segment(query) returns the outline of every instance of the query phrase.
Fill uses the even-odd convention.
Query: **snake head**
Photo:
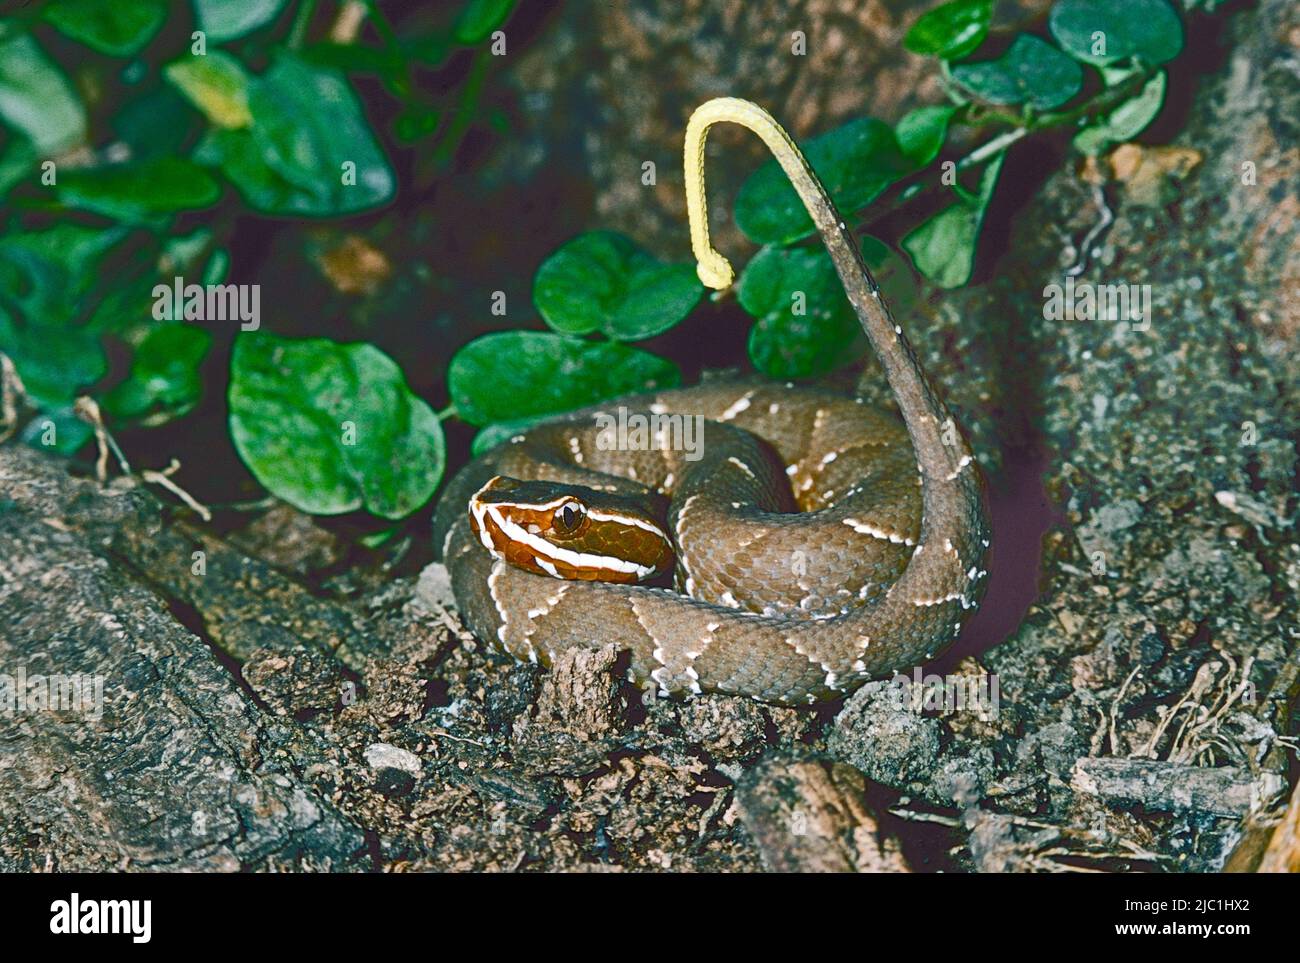
[[[582,486],[495,476],[471,497],[468,507],[471,528],[483,546],[494,556],[536,574],[565,579],[633,583],[654,579],[671,569],[674,557],[673,545],[663,525],[642,499],[604,492]]]

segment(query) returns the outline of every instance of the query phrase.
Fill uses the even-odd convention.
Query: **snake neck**
[[[789,178],[821,236],[851,304],[881,364],[912,442],[921,479],[923,514],[918,549],[934,545],[966,557],[982,553],[987,544],[982,489],[971,449],[927,378],[904,334],[892,317],[852,235],[825,188],[793,140],[767,112],[748,101],[720,97],[705,103],[691,116],[686,133],[686,189],[693,247],[701,280],[711,287],[726,288],[734,276],[729,262],[709,245],[704,189],[704,150],[708,127],[717,122],[735,122],[751,130],[763,140]],[[918,552],[894,588],[906,595],[910,590],[928,591],[942,585],[951,566],[940,561],[940,551]]]

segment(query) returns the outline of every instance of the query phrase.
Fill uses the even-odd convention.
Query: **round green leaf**
[[[1099,155],[1113,145],[1124,143],[1135,137],[1155,119],[1164,103],[1167,82],[1165,71],[1160,71],[1148,81],[1136,95],[1121,104],[1108,114],[1082,130],[1074,137],[1074,144],[1081,152],[1093,156]]]
[[[190,56],[167,65],[164,69],[165,77],[216,126],[229,129],[236,129],[250,126],[253,120],[248,103],[249,79],[238,59],[221,50],[213,50],[202,56]]]
[[[858,355],[860,324],[848,301],[830,259],[821,248],[814,249],[765,247],[748,263],[738,286],[738,302],[757,319],[749,338],[749,355],[756,368],[777,379],[818,375],[854,360]],[[862,254],[885,299],[896,315],[906,314],[920,295],[914,278],[903,259],[887,245],[872,236],[862,238]],[[795,292],[803,292],[802,303],[796,301]]]
[[[508,441],[513,437],[533,426],[548,419],[550,415],[519,419],[507,422],[497,422],[483,428],[477,432],[471,444],[471,453],[476,457]]]
[[[108,363],[99,337],[85,327],[62,324],[18,323],[0,308],[0,350],[11,358],[29,396],[43,405],[71,403],[80,390],[102,379],[108,371]]]
[[[1183,45],[1183,30],[1178,15],[1167,0],[1060,0],[1052,8],[1049,21],[1051,33],[1066,51],[1078,60],[1100,66],[1135,57],[1149,64],[1163,64],[1177,56]]]
[[[260,483],[278,497],[303,510],[317,514],[335,514],[363,508],[383,518],[403,518],[427,503],[443,476],[446,446],[438,418],[428,405],[410,391],[398,365],[379,349],[367,344],[341,344],[325,339],[291,340],[256,331],[238,335],[233,352],[229,396],[231,437],[241,458]]]
[[[158,406],[168,418],[179,417],[194,407],[200,398],[202,389],[199,368],[211,345],[212,336],[204,329],[191,325],[175,323],[165,323],[151,328],[134,353],[129,376],[105,396],[105,408],[113,415],[125,418],[140,418]]]
[[[982,43],[988,32],[992,11],[992,0],[952,0],[937,7],[921,16],[904,37],[904,47],[915,53],[935,56],[948,60],[957,60],[970,54]]]
[[[87,130],[85,109],[62,71],[51,62],[32,38],[24,33],[0,39],[0,119],[29,138],[41,156],[49,156],[85,139]]]
[[[282,215],[335,216],[370,209],[390,200],[395,190],[395,176],[370,129],[359,102],[347,81],[335,71],[309,64],[282,50],[266,74],[249,82],[248,105],[254,121],[249,129],[212,129],[193,155],[201,163],[219,166],[251,207],[265,213]]]
[[[210,42],[221,43],[241,37],[272,21],[286,5],[287,0],[194,0],[198,25]]]
[[[900,119],[895,128],[896,137],[903,154],[918,168],[925,167],[937,156],[944,143],[949,123],[957,108],[949,105],[921,107],[913,110]]]
[[[56,190],[61,202],[68,206],[92,211],[120,221],[138,223],[179,211],[200,209],[213,204],[220,196],[220,186],[204,169],[187,160],[165,156],[143,163],[68,171],[60,177]]]
[[[622,235],[605,231],[581,234],[558,249],[540,266],[534,279],[533,298],[536,307],[549,326],[560,333],[581,334],[599,331],[616,340],[631,341],[651,337],[671,328],[688,315],[698,302],[703,289],[691,264],[662,264]]]
[[[72,403],[59,405],[42,406],[36,415],[27,422],[19,436],[23,442],[34,448],[71,457],[92,438],[93,427],[78,416]]]
[[[969,280],[973,267],[977,238],[988,203],[992,195],[1005,155],[999,155],[984,171],[977,194],[973,198],[963,197],[956,203],[944,209],[904,237],[901,243],[921,273],[936,285],[949,289],[962,286]]]
[[[1041,111],[1057,107],[1074,97],[1082,87],[1083,73],[1078,63],[1041,39],[1027,34],[1019,34],[1006,54],[996,60],[958,65],[951,70],[954,79],[978,97],[993,104],[1013,104],[1028,103]]]
[[[449,391],[460,418],[476,426],[565,412],[627,393],[673,387],[681,382],[680,370],[670,360],[618,343],[586,341],[557,334],[527,331],[490,333],[467,344],[452,358],[448,373]]]
[[[890,126],[874,118],[860,118],[827,133],[809,140],[804,147],[805,156],[824,184],[840,212],[846,216],[870,203],[890,185],[912,169],[900,150]],[[770,159],[749,177],[739,192],[735,204],[735,223],[751,240],[761,244],[787,244],[813,233],[814,225],[797,193],[775,159]]]
[[[467,0],[456,19],[453,29],[453,35],[456,41],[462,44],[471,45],[479,43],[505,22],[515,5],[515,0]]]
[[[857,318],[847,298],[831,260],[823,248],[787,248],[766,245],[750,261],[741,276],[737,291],[738,303],[757,320],[750,333],[748,348],[750,359],[757,369],[774,378],[807,377],[824,373],[852,359],[848,351],[860,330]]]
[[[134,54],[149,42],[163,24],[166,16],[166,0],[54,0],[42,12],[43,18],[63,34],[107,55],[122,57]]]
[[[0,237],[0,303],[14,306],[28,324],[64,330],[83,314],[83,298],[98,279],[100,262],[105,254],[126,235],[125,227],[95,228],[72,223],[65,219],[46,228]]]

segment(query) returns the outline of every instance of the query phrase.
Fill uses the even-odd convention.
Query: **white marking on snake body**
[[[914,605],[918,607],[928,607],[953,601],[965,601],[964,596],[958,592],[930,599],[916,599],[912,600]]]
[[[583,462],[583,456],[580,441],[577,436],[570,436],[568,440],[568,444],[572,454],[575,463],[580,464]]]
[[[721,422],[725,422],[731,420],[751,406],[751,400],[756,391],[752,390],[747,392],[739,399],[726,409],[716,420]]]
[[[649,405],[649,411],[653,414],[661,415],[667,413],[668,410],[667,406],[660,402],[654,402]]]
[[[508,612],[497,595],[496,584],[504,570],[505,562],[498,559],[494,564],[487,581],[489,594],[498,613],[500,621],[497,631],[498,641],[509,651],[505,638],[505,634],[508,621]]]
[[[751,477],[756,480],[756,476],[750,467],[737,457],[733,456],[729,456],[727,461],[738,467]]]
[[[824,466],[828,465],[835,461],[838,457],[839,453],[838,451],[832,451],[821,458],[821,465]]]
[[[869,523],[860,521],[854,518],[845,518],[841,522],[851,527],[856,532],[893,543],[909,546],[916,544],[913,539],[875,527]]]
[[[780,408],[780,404],[776,402],[771,402],[768,409],[770,415],[775,415],[779,412]]]
[[[537,557],[536,560],[539,566],[545,570],[553,577],[559,578],[560,577],[556,568],[551,562],[541,557]]]
[[[734,597],[730,591],[724,591],[719,600],[721,604],[730,608],[740,608],[740,604]]]
[[[968,465],[972,463],[973,459],[971,455],[964,455],[959,462],[955,470],[946,476],[945,481],[951,481],[955,480],[964,468]]]

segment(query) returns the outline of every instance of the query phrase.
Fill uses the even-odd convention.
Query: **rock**
[[[366,761],[373,769],[380,770],[387,768],[403,771],[417,777],[421,774],[421,765],[419,757],[407,750],[385,743],[375,743],[366,748],[364,755]]]
[[[921,715],[905,705],[901,690],[890,682],[868,683],[851,697],[837,717],[828,741],[828,748],[832,755],[859,769],[871,780],[900,789],[905,789],[929,783],[939,754],[942,725],[938,720]]]
[[[738,785],[737,800],[742,819],[760,848],[766,869],[777,872],[909,872],[897,840],[881,832],[880,817],[865,803],[866,785],[861,773],[844,764],[769,758],[749,771]]]

